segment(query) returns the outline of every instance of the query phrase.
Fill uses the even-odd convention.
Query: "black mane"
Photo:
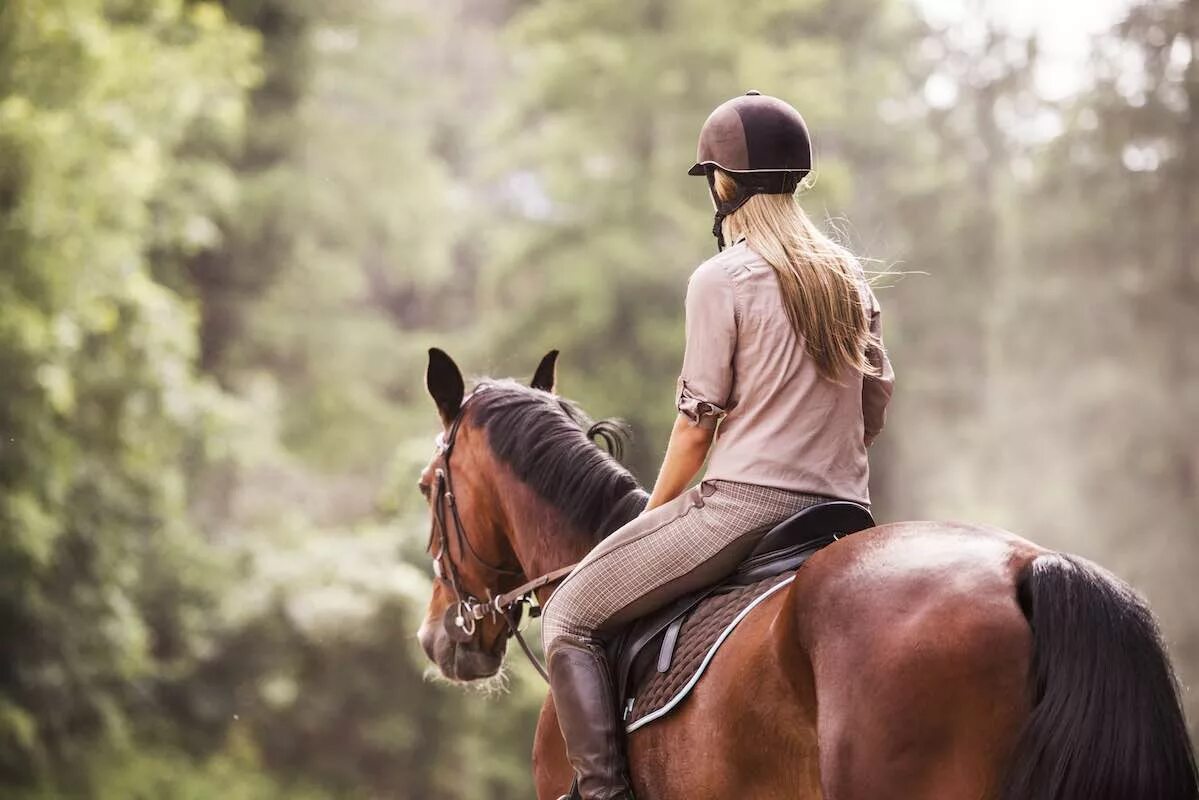
[[[649,498],[632,474],[617,461],[629,436],[627,426],[614,420],[591,421],[575,402],[507,380],[488,380],[477,385],[470,401],[470,421],[486,431],[491,449],[520,478],[582,531],[600,539],[640,513]],[[595,439],[603,440],[609,451],[598,446]]]

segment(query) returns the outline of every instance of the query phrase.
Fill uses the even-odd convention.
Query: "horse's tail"
[[[1002,800],[1196,800],[1199,796],[1199,778],[1175,678],[1154,619],[1146,604],[1126,584],[1085,559],[1061,554],[1040,555],[1024,568],[1018,580],[1018,599],[1032,630],[1031,689],[1033,708],[1015,747],[1000,796]]]

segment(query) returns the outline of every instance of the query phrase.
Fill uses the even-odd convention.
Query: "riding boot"
[[[617,717],[617,704],[603,647],[591,640],[560,635],[552,641],[547,656],[549,677],[560,728],[565,740],[569,760],[575,772],[575,785],[566,797],[584,800],[633,800],[622,749],[622,734]]]

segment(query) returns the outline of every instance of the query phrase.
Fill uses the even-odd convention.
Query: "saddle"
[[[802,510],[767,532],[737,570],[722,582],[686,596],[632,623],[607,641],[607,653],[626,731],[631,732],[669,714],[689,693],[702,676],[714,654],[736,626],[757,605],[792,582],[798,569],[816,552],[840,538],[875,525],[869,510],[853,502],[831,501]]]

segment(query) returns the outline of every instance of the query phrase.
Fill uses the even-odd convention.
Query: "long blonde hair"
[[[760,194],[754,196],[724,220],[724,236],[731,242],[743,237],[750,248],[770,264],[777,276],[788,318],[823,377],[838,383],[850,368],[867,375],[877,375],[879,370],[867,358],[867,350],[876,338],[870,333],[868,313],[860,287],[865,277],[853,255],[820,231],[807,215],[792,194]],[[720,200],[727,200],[735,195],[737,187],[730,175],[718,169],[715,174],[715,191]]]

